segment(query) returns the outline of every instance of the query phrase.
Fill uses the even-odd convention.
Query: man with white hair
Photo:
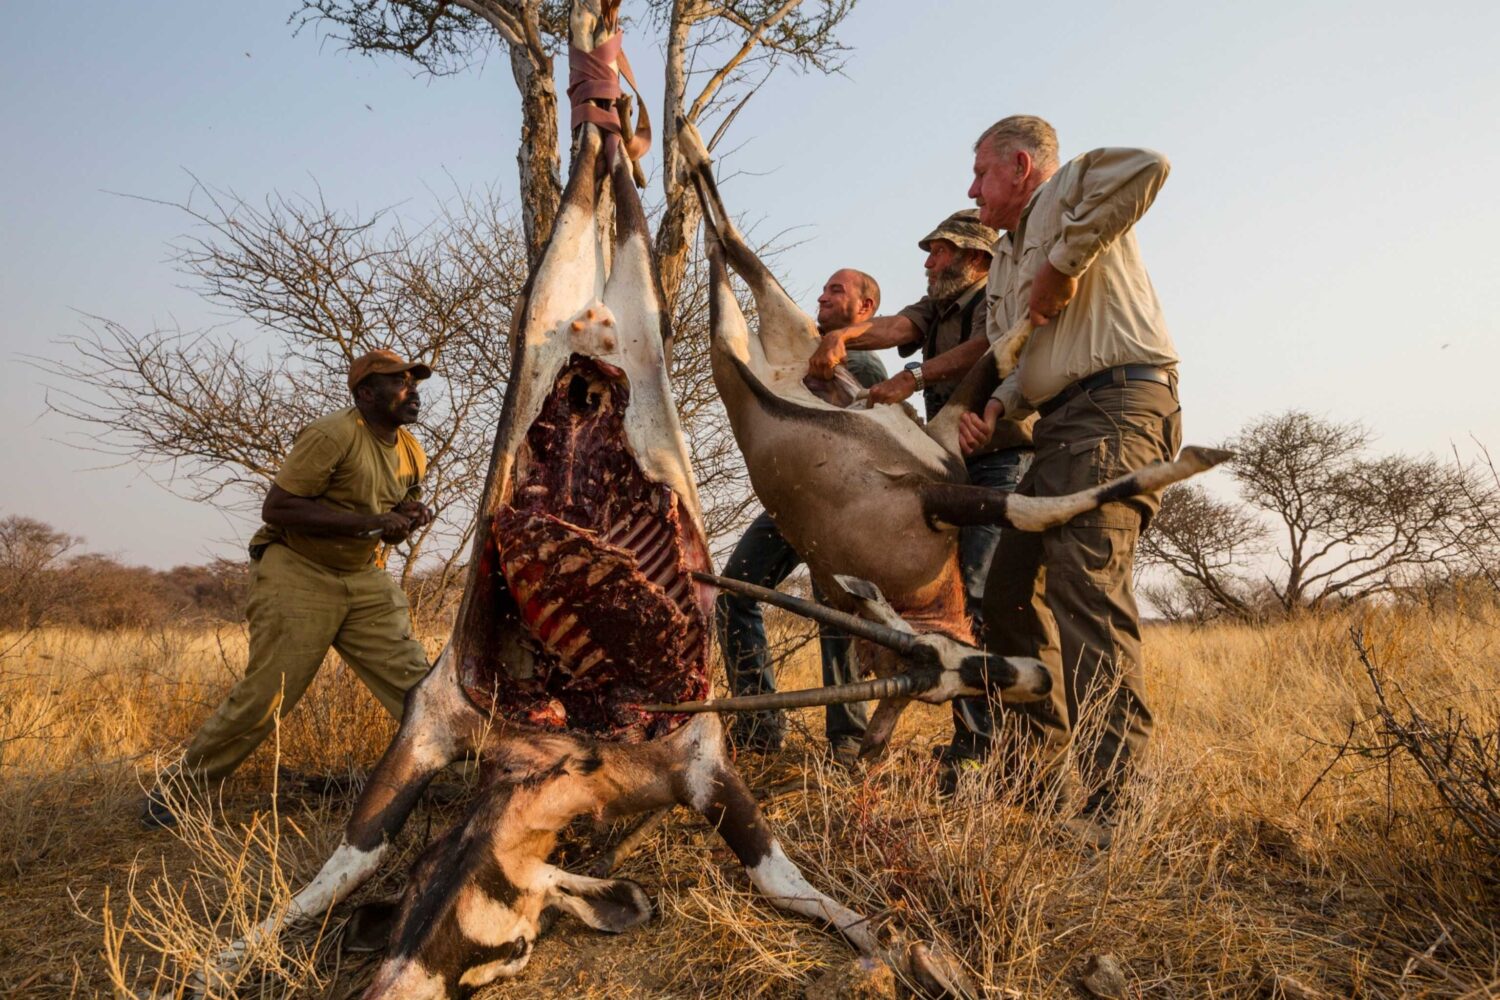
[[[971,452],[987,443],[1000,419],[1036,414],[1034,463],[1017,491],[1032,496],[1055,496],[1090,487],[1175,454],[1181,442],[1176,353],[1131,228],[1151,205],[1169,171],[1165,157],[1146,149],[1094,149],[1058,167],[1056,132],[1040,117],[1007,117],[986,130],[976,143],[971,194],[985,223],[1002,231],[987,283],[989,337],[994,342],[1023,317],[1036,326],[1013,371],[979,413],[964,414],[959,431],[962,447]],[[1050,700],[1006,709],[1001,745],[1040,766],[1036,791],[1069,800],[1076,791],[1067,758],[1081,703],[1103,704],[1098,742],[1072,748],[1084,783],[1083,813],[1074,825],[1094,846],[1107,846],[1126,780],[1151,734],[1152,720],[1141,685],[1139,617],[1131,582],[1136,541],[1159,506],[1159,496],[1149,495],[1107,505],[1042,534],[1003,531],[984,594],[989,648],[999,655],[1032,655],[1046,661],[1056,680]]]

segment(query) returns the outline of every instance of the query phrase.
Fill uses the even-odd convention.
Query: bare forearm
[[[273,493],[267,497],[262,509],[262,516],[266,523],[284,530],[293,530],[310,534],[350,537],[363,535],[381,528],[379,515],[367,515],[328,507],[311,499],[296,496],[273,486]]]
[[[923,379],[929,384],[955,381],[962,378],[987,352],[990,346],[986,338],[976,336],[947,351],[924,362],[922,366]]]
[[[836,365],[845,363],[849,349],[872,350],[899,345],[916,340],[919,335],[915,325],[903,316],[879,317],[824,334],[809,361],[809,373],[820,378],[830,378]]]
[[[876,350],[908,344],[919,340],[919,331],[907,317],[898,316],[875,317],[868,321],[856,324],[838,332],[846,348],[860,350]]]

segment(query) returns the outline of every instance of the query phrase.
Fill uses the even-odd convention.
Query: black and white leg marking
[[[725,757],[719,721],[713,716],[702,716],[713,721],[712,726],[701,727],[703,737],[696,742],[686,770],[684,801],[707,819],[745,867],[752,884],[777,907],[831,924],[862,953],[872,955],[877,951],[876,936],[869,920],[814,888],[782,850],[745,783]]]

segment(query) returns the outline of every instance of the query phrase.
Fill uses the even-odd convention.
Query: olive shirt
[[[871,351],[854,350],[849,352],[844,363],[854,378],[866,389],[885,380],[888,376],[884,364],[875,352]]]
[[[403,428],[397,428],[397,441],[390,445],[377,438],[354,406],[315,420],[300,433],[274,481],[285,492],[315,501],[333,509],[368,515],[385,514],[401,503],[418,499],[428,459],[413,435]],[[385,565],[379,539],[321,535],[263,525],[250,542],[251,557],[258,557],[268,544],[279,542],[313,562],[337,571],[353,571]]]
[[[924,361],[954,349],[975,335],[986,331],[985,279],[980,279],[951,300],[942,301],[926,296],[897,313],[912,323],[920,335],[917,340],[897,346],[902,357],[921,351]],[[1034,415],[1017,420],[1001,419],[988,443],[976,451],[970,458],[1004,449],[1030,446],[1032,442],[1031,426],[1035,421]],[[959,379],[929,385],[924,391],[924,402],[927,418],[932,419],[958,388]]]
[[[994,393],[1008,416],[1025,415],[1072,383],[1102,370],[1126,364],[1153,365],[1174,371],[1179,360],[1143,262],[1131,227],[1148,209],[1170,170],[1166,157],[1150,150],[1107,148],[1085,153],[1066,164],[1034,193],[1016,228],[1003,234],[996,244],[987,288],[988,338],[994,343],[1028,312],[1031,281],[1044,256],[1062,274],[1079,277],[1074,297],[1052,322],[1035,330],[1021,352],[1017,368]]]

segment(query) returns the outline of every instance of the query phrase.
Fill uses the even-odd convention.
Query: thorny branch
[[[1449,707],[1437,718],[1416,708],[1398,684],[1377,667],[1361,627],[1351,628],[1351,638],[1374,697],[1373,711],[1365,721],[1352,724],[1329,764],[1307,791],[1309,796],[1339,762],[1353,757],[1386,767],[1388,784],[1394,784],[1394,773],[1401,764],[1413,765],[1444,807],[1449,819],[1467,831],[1482,860],[1479,874],[1492,883],[1500,879],[1500,705],[1479,703],[1467,711]]]

